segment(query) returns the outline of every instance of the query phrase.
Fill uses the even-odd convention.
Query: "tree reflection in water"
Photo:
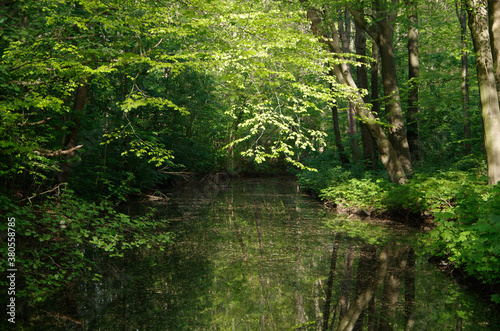
[[[426,262],[426,258],[420,255],[415,234],[340,216],[324,208],[316,201],[297,191],[295,182],[284,179],[267,179],[233,180],[230,188],[221,189],[213,185],[188,187],[175,193],[168,206],[162,205],[158,216],[172,219],[172,230],[177,233],[176,243],[163,252],[154,249],[129,252],[123,259],[111,259],[96,255],[104,279],[99,282],[84,282],[74,285],[69,298],[77,306],[75,320],[81,323],[63,322],[64,326],[32,322],[32,330],[82,329],[87,330],[461,330],[496,330],[500,329],[498,311],[468,294]],[[61,311],[61,306],[37,307],[42,311]]]

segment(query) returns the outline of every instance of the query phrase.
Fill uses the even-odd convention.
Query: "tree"
[[[484,127],[484,139],[486,151],[488,170],[488,183],[494,185],[500,181],[500,111],[499,100],[497,92],[497,86],[498,82],[495,78],[494,61],[492,46],[492,40],[488,17],[489,13],[488,8],[488,2],[492,5],[489,7],[493,9],[496,1],[476,0],[466,0],[467,10],[469,17],[469,27],[471,32],[476,54],[476,64],[481,103],[481,109]],[[493,26],[499,21],[492,12],[493,18]]]
[[[368,82],[368,72],[366,56],[367,56],[366,47],[366,34],[356,21],[355,24],[355,41],[356,55],[361,56],[359,60],[362,64],[356,67],[357,84],[359,88],[368,91],[369,87]],[[377,157],[376,152],[376,147],[372,137],[368,128],[364,122],[360,122],[362,136],[363,156],[365,162],[375,169]],[[368,104],[370,100],[368,93],[363,96],[364,102]],[[378,88],[378,78],[375,82]],[[372,111],[376,111],[375,110],[372,104]]]
[[[235,121],[230,125],[231,139],[227,147],[231,151],[238,149],[244,161],[262,163],[267,160],[283,159],[294,166],[302,167],[300,160],[303,151],[313,151],[323,144],[324,134],[317,120],[329,105],[329,90],[322,60],[323,52],[306,32],[300,8],[289,5],[285,6],[277,2],[270,2],[264,5],[265,12],[261,3],[228,1],[223,11],[213,12],[214,17],[225,23],[217,23],[224,29],[216,43],[212,43],[212,51],[219,60],[214,61],[209,71],[221,81],[220,94],[227,107],[225,112]],[[211,24],[215,24],[216,20],[212,17]]]
[[[349,140],[353,163],[359,162],[360,156],[359,150],[358,133],[357,122],[355,117],[355,113],[353,109],[352,105],[349,101],[346,106],[348,125],[347,129],[349,136]],[[342,53],[352,53],[350,44],[351,40],[351,21],[347,10],[343,10],[339,13],[341,17],[338,23],[338,31],[340,36],[342,48]],[[366,88],[366,86],[359,86],[359,81],[357,85],[361,88]],[[352,70],[352,66],[350,69]]]
[[[408,38],[408,42],[407,46],[408,50],[408,70],[409,74],[408,79],[409,88],[408,95],[408,107],[407,111],[408,131],[407,133],[410,150],[413,160],[417,159],[419,154],[418,149],[419,149],[418,142],[419,138],[418,131],[418,89],[419,69],[418,46],[418,4],[416,0],[406,0],[406,4],[408,8],[408,17],[409,23]]]
[[[456,13],[459,20],[461,31],[460,30],[461,40],[461,80],[462,104],[462,112],[464,120],[464,134],[466,141],[464,145],[465,152],[468,154],[472,153],[470,142],[471,136],[470,117],[469,113],[470,107],[470,100],[468,70],[468,65],[467,34],[467,13],[465,8],[465,4],[463,0],[455,0]]]
[[[399,91],[395,58],[394,47],[394,31],[398,10],[398,0],[387,1],[379,0],[374,0],[373,5],[374,12],[373,15],[374,19],[370,21],[365,13],[357,6],[357,2],[349,7],[351,13],[360,26],[369,34],[379,47],[380,52],[382,79],[384,91],[387,121],[390,125],[389,132],[389,138],[397,153],[405,172],[409,175],[413,173],[409,146],[407,138]]]
[[[365,104],[354,80],[351,74],[350,69],[344,56],[340,45],[339,34],[334,24],[329,25],[327,30],[322,22],[319,11],[311,7],[307,11],[307,15],[312,24],[312,30],[335,56],[332,62],[333,71],[339,83],[343,85],[348,91],[345,96],[352,102],[355,111],[361,121],[365,122],[374,140],[376,141],[380,156],[382,162],[386,168],[390,177],[392,182],[405,183],[407,178],[404,168],[392,144],[387,137],[379,121],[376,117],[370,110],[369,105]],[[300,0],[304,3],[306,1]]]

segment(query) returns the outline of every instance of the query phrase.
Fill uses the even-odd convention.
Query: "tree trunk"
[[[73,112],[71,118],[72,123],[74,124],[70,127],[70,131],[65,140],[64,143],[66,150],[71,150],[71,152],[65,155],[65,160],[60,163],[60,171],[57,175],[58,180],[60,183],[67,182],[71,171],[71,166],[70,159],[75,156],[77,143],[77,139],[80,127],[81,119],[82,119],[88,91],[88,83],[86,80],[82,80],[81,84],[77,88],[75,96],[75,100],[73,106]]]
[[[359,144],[357,134],[358,132],[356,120],[354,107],[351,102],[348,102],[347,107],[348,130],[349,138],[350,145],[353,163],[358,163],[360,160]]]
[[[418,49],[418,21],[417,4],[416,0],[406,0],[409,12],[408,18],[410,23],[408,34],[408,63],[409,77],[408,106],[407,115],[408,129],[407,136],[412,159],[414,161],[419,159],[419,144],[418,121],[418,91],[419,64]]]
[[[493,57],[491,49],[488,20],[488,8],[486,0],[466,0],[468,15],[469,13],[469,24],[476,54],[476,64],[481,105],[482,116],[484,125],[484,134],[485,146],[487,157],[489,184],[494,185],[500,181],[500,110],[494,71]]]
[[[348,102],[347,106],[348,132],[351,151],[353,163],[359,162],[360,157],[359,148],[359,144],[357,136],[358,131],[357,126],[354,109],[352,103]],[[350,33],[351,31],[350,26],[349,13],[346,9],[343,13],[344,20],[339,21],[339,34],[341,39],[342,45],[342,51],[345,53],[351,53],[350,42]]]
[[[394,51],[393,36],[394,26],[397,15],[397,11],[383,7],[386,5],[391,6],[391,4],[382,4],[382,1],[375,1],[375,23],[369,23],[365,18],[364,13],[352,8],[350,10],[353,16],[358,23],[373,39],[379,47],[380,53],[382,76],[382,83],[384,90],[384,96],[387,116],[387,120],[390,126],[389,131],[389,138],[397,154],[405,173],[409,175],[413,173],[409,148],[401,105],[399,90],[397,80],[397,75]],[[393,4],[397,4],[398,0],[393,0]]]
[[[455,1],[456,8],[456,12],[461,28],[461,48],[462,52],[461,59],[461,83],[462,105],[462,113],[464,125],[464,136],[466,140],[463,146],[464,148],[464,152],[468,155],[472,153],[470,141],[471,137],[472,137],[470,123],[470,116],[469,112],[470,104],[469,88],[468,73],[468,68],[467,35],[467,13],[466,13],[464,0],[460,0],[460,5],[458,0]]]
[[[492,52],[495,71],[495,75],[497,87],[497,94],[500,101],[500,0],[488,0],[489,23],[490,41]]]
[[[376,114],[380,114],[380,93],[379,84],[380,68],[379,63],[380,59],[378,47],[376,43],[372,43],[372,57],[375,61],[371,67],[371,98],[370,102],[372,105],[372,113]]]
[[[336,105],[332,105],[332,116],[334,131],[335,144],[342,164],[346,165],[349,164],[349,160],[346,154],[342,143],[339,124],[338,114],[338,110]]]
[[[374,61],[371,66],[370,71],[370,83],[371,81],[370,90],[370,104],[372,105],[371,112],[377,117],[381,110],[380,103],[380,90],[379,86],[380,68],[379,62],[380,60],[379,51],[378,47],[376,43],[372,43],[372,57]],[[375,149],[373,165],[375,169],[376,165],[376,150]],[[372,139],[376,148],[376,142]]]
[[[379,45],[382,68],[382,78],[384,93],[387,120],[390,126],[389,131],[389,138],[396,151],[406,174],[413,174],[409,148],[401,105],[400,97],[397,79],[396,65],[394,52],[393,37],[393,25],[386,18],[377,24],[380,28],[379,41]]]
[[[375,145],[368,128],[365,123],[361,122],[362,145],[363,149],[363,158],[366,164],[374,168],[376,161]],[[357,55],[366,56],[366,37],[364,31],[355,20],[355,50]],[[366,65],[356,66],[357,74],[357,84],[360,89],[368,90],[368,70]],[[368,104],[369,100],[369,96],[367,94],[363,96],[364,103]],[[367,62],[362,58],[357,61],[364,63]]]
[[[357,90],[357,86],[353,79],[347,63],[333,64],[333,71],[339,82],[340,83],[350,87],[354,90],[350,98],[354,106],[355,111],[362,121],[366,123],[374,140],[376,141],[382,163],[384,164],[392,181],[402,184],[407,180],[406,174],[398,157],[392,145],[385,134],[382,127],[377,119],[369,110],[369,106],[365,104],[361,96]],[[328,35],[322,30],[321,21],[315,9],[310,8],[307,13],[308,17],[312,23],[312,29],[314,33],[320,37],[322,42],[326,44],[331,52],[335,53],[342,54],[340,45],[338,32],[334,26],[331,27],[332,38],[328,38]],[[301,0],[303,3],[305,0]]]
[[[235,141],[236,137],[236,132],[241,121],[244,113],[243,110],[240,110],[235,120],[232,125],[229,129],[228,148],[228,154],[230,159],[229,159],[227,167],[230,172],[232,172],[236,171],[236,165],[234,151],[234,146],[232,143]]]

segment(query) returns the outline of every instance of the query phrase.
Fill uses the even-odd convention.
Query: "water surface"
[[[77,313],[73,320],[61,319],[62,329],[87,330],[327,330],[453,330],[500,330],[499,314],[492,308],[460,287],[428,263],[417,244],[418,232],[400,227],[377,225],[345,215],[339,216],[299,191],[295,182],[286,178],[233,180],[229,182],[206,182],[176,190],[167,204],[158,204],[159,217],[168,217],[177,236],[176,243],[161,251],[155,249],[130,251],[123,259],[95,257],[99,262],[99,270],[104,276],[103,280],[76,284],[65,292],[64,298],[52,305],[53,310],[71,306]],[[45,329],[42,322],[37,330]]]

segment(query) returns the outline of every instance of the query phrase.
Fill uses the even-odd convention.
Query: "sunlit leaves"
[[[229,143],[228,147],[238,146],[243,156],[254,160],[259,163],[271,158],[283,157],[293,163],[299,164],[296,160],[301,150],[313,150],[322,145],[324,134],[317,130],[318,118],[330,98],[330,93],[325,86],[325,80],[321,77],[324,73],[321,50],[316,41],[308,31],[308,26],[301,11],[291,7],[284,9],[278,4],[267,4],[266,9],[260,4],[249,2],[238,3],[227,1],[227,12],[219,14],[214,26],[219,27],[220,31],[213,31],[221,42],[214,51],[214,61],[213,74],[221,78],[220,94],[227,96],[227,114],[236,120],[237,138]]]

